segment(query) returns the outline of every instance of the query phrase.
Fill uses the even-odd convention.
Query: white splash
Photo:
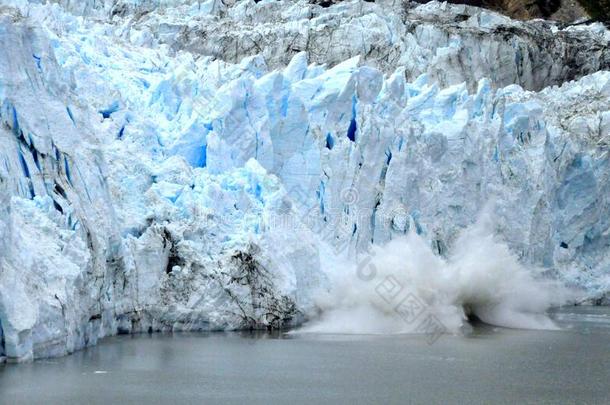
[[[382,334],[391,333],[426,333],[421,324],[431,317],[447,332],[454,333],[466,325],[469,316],[474,315],[486,323],[511,328],[536,329],[558,329],[545,312],[548,308],[564,304],[573,298],[572,293],[557,282],[542,278],[537,269],[525,267],[509,249],[494,236],[492,220],[490,214],[483,214],[479,220],[460,235],[446,259],[435,254],[427,240],[416,234],[412,223],[408,235],[376,248],[356,265],[343,265],[334,272],[331,291],[320,293],[316,302],[321,313],[304,327],[300,332]]]

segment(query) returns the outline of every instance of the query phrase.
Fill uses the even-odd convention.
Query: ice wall
[[[610,142],[610,73],[598,70],[608,67],[608,33],[600,25],[560,30],[546,22],[520,23],[478,9],[434,3],[411,9],[385,3],[347,2],[325,9],[302,2],[166,2],[153,9],[144,2],[111,3],[98,2],[37,4],[19,0],[4,0],[0,12],[0,314],[5,354],[13,360],[69,353],[109,334],[148,331],[272,328],[298,324],[315,309],[313,292],[330,286],[329,276],[337,262],[358,261],[372,244],[382,245],[408,232],[411,224],[441,257],[456,243],[460,230],[473,223],[483,207],[494,201],[495,231],[522,263],[539,267],[568,284],[582,288],[589,298],[600,298],[610,290],[608,149]],[[546,87],[575,78],[559,87]]]

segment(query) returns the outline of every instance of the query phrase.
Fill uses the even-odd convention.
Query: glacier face
[[[547,22],[520,23],[480,9],[434,3],[413,8],[391,2],[345,2],[326,9],[305,2],[135,1],[34,2],[2,0],[0,14],[0,355],[19,360],[69,353],[109,334],[144,331],[207,330],[291,326],[299,323],[316,308],[315,291],[330,287],[329,275],[338,261],[358,261],[372,245],[384,245],[415,228],[442,257],[458,240],[458,235],[492,201],[496,232],[522,263],[540,268],[569,285],[582,288],[590,299],[603,297],[610,289],[610,185],[609,181],[610,106],[610,33],[601,26],[558,28]]]

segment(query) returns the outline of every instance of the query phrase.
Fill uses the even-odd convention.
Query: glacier
[[[579,291],[579,299],[605,303],[610,289],[610,32],[600,24],[565,27],[546,21],[521,22],[481,9],[436,2],[420,5],[390,1],[347,1],[325,8],[302,1],[196,1],[192,0],[58,1],[1,0],[0,9],[0,358],[16,361],[67,354],[112,334],[161,331],[197,331],[298,326],[320,310],[318,291],[333,288],[335,267],[359,263],[381,245],[399,251],[396,241],[416,233],[438,258],[446,257],[461,242],[460,235],[489,207],[493,233],[521,264]]]

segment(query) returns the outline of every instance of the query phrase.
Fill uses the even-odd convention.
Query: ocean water
[[[523,330],[477,325],[466,335],[444,335],[430,345],[421,335],[340,335],[296,332],[289,334],[225,333],[119,336],[105,339],[97,346],[60,358],[43,360],[32,363],[0,366],[0,403],[12,404],[27,403],[49,404],[174,403],[409,403],[564,403],[597,404],[610,402],[610,308],[590,307],[574,307],[552,313],[561,330]]]

